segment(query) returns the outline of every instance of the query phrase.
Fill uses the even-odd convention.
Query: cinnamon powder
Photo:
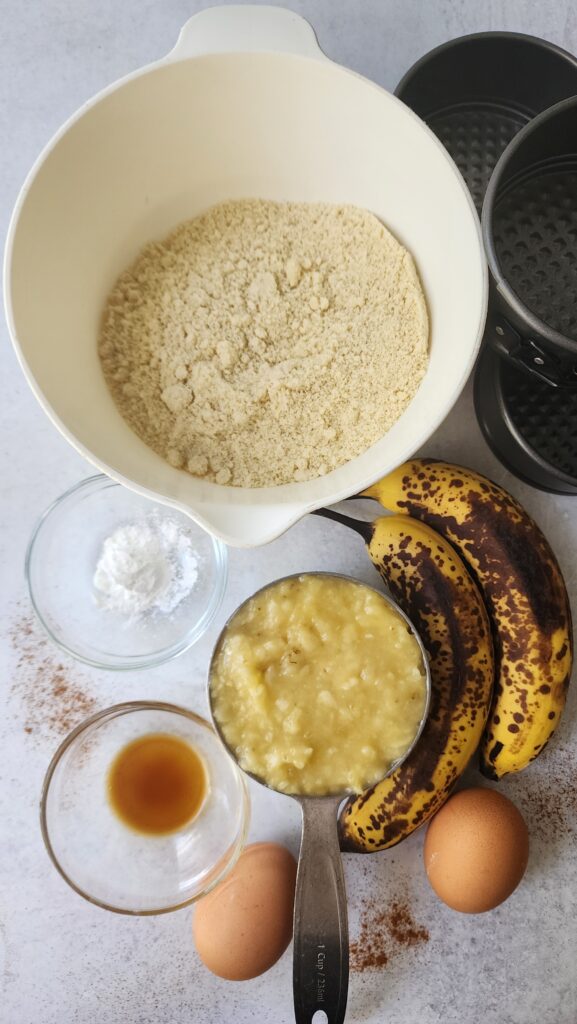
[[[56,650],[31,615],[21,615],[14,622],[9,634],[12,646],[17,656],[16,666],[11,692],[24,708],[23,727],[26,734],[33,735],[47,734],[61,738],[98,708],[96,700],[88,690],[88,683],[78,672],[72,671],[58,658]]]
[[[540,756],[534,768],[515,776],[511,775],[506,778],[506,792],[519,806],[527,821],[531,837],[546,843],[572,836],[577,832],[577,754],[568,745],[555,739]]]
[[[378,908],[371,904],[362,906],[359,937],[350,944],[350,970],[356,972],[378,969],[387,966],[391,959],[401,951],[429,941],[429,931],[415,922],[410,906],[406,898],[398,898],[391,901],[385,909]]]

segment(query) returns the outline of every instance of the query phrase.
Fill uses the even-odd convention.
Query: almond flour
[[[424,296],[411,255],[372,214],[352,206],[243,200],[222,203],[180,227],[163,242],[150,244],[116,283],[105,310],[99,350],[105,378],[123,417],[146,443],[173,466],[220,484],[248,487],[269,486],[320,477],[363,452],[386,433],[413,399],[428,363],[428,319]]]

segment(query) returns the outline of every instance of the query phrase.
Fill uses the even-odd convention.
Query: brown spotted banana
[[[432,459],[412,459],[366,490],[363,495],[377,499],[386,509],[416,518],[434,528],[453,545],[468,565],[483,594],[492,625],[497,667],[494,701],[481,747],[481,771],[493,780],[523,769],[542,751],[557,726],[563,710],[572,667],[573,650],[570,606],[563,577],[550,545],[532,518],[507,491],[473,470]]]
[[[432,682],[431,708],[422,736],[410,757],[389,777],[359,796],[350,798],[342,809],[339,824],[342,850],[362,853],[374,852],[396,845],[440,809],[478,746],[489,710],[494,674],[494,664],[490,628],[483,601],[463,562],[451,546],[426,525],[400,516],[384,516],[371,525],[325,510],[320,513],[347,525],[363,536],[371,559],[395,600],[414,623],[428,653]]]

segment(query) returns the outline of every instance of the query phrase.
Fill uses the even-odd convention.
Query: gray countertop
[[[293,1021],[290,952],[262,979],[236,985],[215,979],[198,962],[191,941],[191,910],[153,919],[118,917],[88,905],[67,888],[48,861],[39,832],[37,806],[43,773],[58,742],[88,704],[100,707],[130,698],[161,698],[205,710],[203,682],[211,645],[226,615],[253,589],[275,576],[310,568],[329,568],[373,579],[373,571],[358,543],[343,544],[337,526],[309,517],[267,548],[252,552],[231,551],[230,582],[221,613],[210,632],[194,649],[168,666],[133,674],[108,674],[83,668],[54,650],[33,621],[23,581],[23,555],[34,521],[47,504],[92,469],[58,434],[37,405],[17,365],[2,322],[0,420],[2,497],[0,659],[0,1023],[7,1024],[240,1024]],[[573,690],[561,728],[546,754],[526,773],[501,784],[523,810],[531,829],[532,849],[527,877],[511,900],[492,913],[476,917],[456,915],[438,902],[423,877],[421,833],[382,856],[345,858],[353,941],[395,898],[408,906],[416,925],[429,931],[429,939],[410,947],[384,936],[385,968],[352,972],[348,1018],[351,1023],[423,1024],[574,1024],[577,1019],[577,860],[576,856],[577,700]],[[0,138],[0,231],[4,232],[20,183],[35,157],[61,123],[93,94],[117,78],[169,51],[185,19],[206,5],[193,0],[48,0],[34,3],[0,0]],[[285,5],[309,18],[327,55],[391,89],[418,56],[446,39],[472,31],[504,29],[535,33],[577,51],[577,10],[571,0],[428,0],[304,0]],[[509,487],[533,513],[554,544],[576,602],[577,521],[575,500],[538,493],[509,476],[488,451],[475,421],[469,388],[426,450],[484,471]],[[297,851],[299,824],[294,803],[254,790],[251,838],[278,839]]]

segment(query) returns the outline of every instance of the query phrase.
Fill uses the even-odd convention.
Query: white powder
[[[190,538],[173,520],[151,515],[145,519],[119,527],[104,541],[93,578],[97,603],[104,609],[130,616],[154,613],[170,614],[191,593],[198,576],[198,561]]]

